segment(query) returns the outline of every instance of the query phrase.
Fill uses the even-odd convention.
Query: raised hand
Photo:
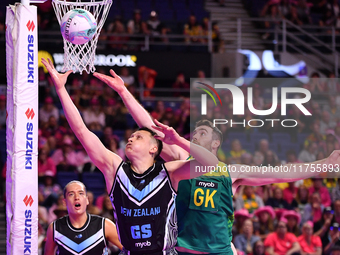
[[[157,126],[153,126],[151,127],[163,133],[164,135],[164,137],[159,136],[155,136],[155,138],[160,140],[170,145],[174,144],[178,144],[181,138],[180,136],[173,128],[161,123],[155,119],[154,120],[155,124],[157,124]]]
[[[65,72],[67,73],[61,74],[55,69],[55,68],[51,60],[48,57],[48,62],[46,59],[42,58],[41,59],[42,63],[44,64],[48,71],[55,85],[56,89],[58,89],[64,87],[66,83],[68,77],[72,70]]]
[[[125,88],[124,81],[120,78],[122,77],[118,76],[111,68],[110,73],[113,77],[103,74],[97,72],[93,73],[94,76],[104,82],[118,93],[122,92]]]

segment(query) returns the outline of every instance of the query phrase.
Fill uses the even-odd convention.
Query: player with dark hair
[[[45,255],[54,255],[57,248],[57,254],[61,255],[82,254],[107,254],[108,241],[115,245],[120,249],[122,249],[122,245],[119,241],[115,224],[111,220],[95,215],[88,214],[86,211],[87,206],[89,202],[87,197],[85,185],[79,181],[71,181],[64,187],[64,203],[66,204],[68,215],[58,219],[51,223],[47,231],[47,237],[45,247]]]
[[[178,185],[178,194],[176,200],[178,223],[178,241],[176,249],[182,254],[237,254],[236,250],[231,242],[232,238],[233,212],[232,197],[239,185],[247,185],[258,186],[272,183],[289,182],[311,177],[319,174],[316,171],[312,172],[311,165],[317,166],[317,164],[325,166],[340,164],[340,151],[334,151],[329,157],[315,162],[296,164],[289,164],[288,169],[293,166],[300,171],[287,173],[283,171],[278,172],[270,171],[264,167],[257,167],[255,171],[244,171],[250,166],[242,165],[232,165],[233,169],[229,173],[229,170],[223,162],[219,162],[217,170],[205,174],[194,179],[181,181]],[[109,71],[113,77],[102,74],[94,73],[95,76],[105,82],[119,94],[134,119],[139,126],[154,127],[154,123],[147,111],[141,106],[126,88],[120,77],[112,70]],[[208,120],[202,120],[197,123],[193,133],[192,142],[205,148],[216,155],[219,148],[224,140],[221,131],[217,128]],[[175,145],[165,144],[161,156],[165,161],[189,159],[195,157],[190,150],[186,150]]]
[[[175,161],[163,163],[154,161],[160,151],[161,147],[154,136],[153,131],[146,129],[138,130],[131,135],[125,149],[126,155],[130,162],[125,162],[116,154],[105,148],[96,135],[88,130],[65,88],[65,84],[68,76],[72,71],[68,71],[64,74],[59,74],[54,67],[51,60],[42,59],[42,63],[46,66],[53,80],[67,119],[71,128],[87,152],[92,161],[104,175],[108,193],[112,202],[120,241],[124,247],[123,254],[176,254],[175,248],[177,233],[175,201],[177,185],[180,180],[191,178],[190,173],[190,166],[216,166],[218,162],[217,157],[203,147],[191,143],[178,135],[174,129],[162,124],[156,129],[164,135],[161,139],[166,143],[178,146],[191,153],[195,159],[190,161],[184,160]],[[203,173],[193,173],[195,178]]]

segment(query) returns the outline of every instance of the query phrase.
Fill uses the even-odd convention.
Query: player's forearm
[[[133,96],[126,88],[119,92],[119,94],[125,105],[129,111],[129,112],[139,127],[147,127],[152,129],[152,125],[154,125],[154,124],[150,115],[149,114],[142,106]]]
[[[189,141],[182,137],[177,141],[176,140],[176,145],[188,152],[194,158],[202,165],[205,166],[212,166],[216,167],[217,166],[219,161],[215,155],[203,147],[193,143]]]
[[[64,112],[66,118],[71,128],[77,137],[80,139],[81,131],[86,127],[82,119],[78,110],[73,103],[65,87],[62,88],[58,89],[57,88],[57,93],[60,99]]]
[[[290,255],[291,254],[300,252],[301,250],[300,244],[296,241],[295,243],[294,241],[292,248],[289,250],[288,251],[286,254],[286,255]]]
[[[257,185],[263,185],[272,183],[289,182],[297,181],[303,179],[310,178],[316,176],[322,172],[328,171],[329,169],[337,167],[328,163],[328,158],[309,163],[290,163],[278,166],[258,166],[236,165],[231,165],[236,169],[232,170],[232,178],[263,178],[262,182]]]

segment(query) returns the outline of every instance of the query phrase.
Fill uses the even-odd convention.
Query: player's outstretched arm
[[[157,136],[156,138],[162,140],[165,144],[176,145],[182,148],[186,151],[190,151],[190,154],[196,159],[192,160],[180,160],[164,163],[169,173],[173,183],[174,188],[177,189],[177,185],[180,180],[194,178],[203,174],[207,172],[197,171],[197,167],[205,166],[208,167],[216,167],[218,163],[217,157],[212,153],[203,147],[196,144],[190,142],[184,138],[180,136],[173,128],[163,124],[155,120],[158,125],[153,127],[164,134],[164,137]],[[192,171],[189,170],[192,169]]]
[[[271,167],[262,166],[262,167],[242,165],[231,165],[230,173],[232,178],[236,178],[239,185],[253,185],[255,186],[268,184],[272,183],[291,182],[316,176],[323,172],[331,172],[335,173],[339,172],[340,164],[340,150],[334,150],[330,156],[321,160],[308,163],[290,163],[275,167],[271,166]]]
[[[47,231],[46,238],[45,248],[44,255],[55,255],[55,251],[57,246],[53,239],[53,223],[54,225],[53,221],[49,226]]]
[[[121,251],[123,247],[119,240],[118,235],[115,224],[110,220],[106,218],[105,221],[105,238],[110,242],[116,246],[117,246]]]
[[[112,77],[107,75],[95,72],[93,75],[99,79],[104,82],[118,93],[127,108],[135,121],[139,127],[146,127],[152,129],[156,132],[161,136],[164,134],[157,132],[157,130],[153,129],[154,123],[151,117],[147,111],[143,107],[133,96],[128,90],[125,86],[123,81],[119,75],[117,75],[111,68],[110,73]],[[189,154],[184,150],[176,145],[172,145],[164,144],[161,156],[165,161],[170,161],[175,160],[184,159],[188,158]]]
[[[63,74],[58,73],[50,59],[46,60],[42,57],[42,62],[45,66],[49,72],[55,85],[57,93],[59,97],[67,120],[71,128],[87,152],[87,153],[93,162],[102,172],[104,174],[108,191],[111,189],[113,182],[114,174],[122,160],[120,157],[107,149],[105,147],[101,142],[98,137],[87,128],[80,115],[78,110],[73,103],[65,87],[68,75],[73,71],[69,71]]]

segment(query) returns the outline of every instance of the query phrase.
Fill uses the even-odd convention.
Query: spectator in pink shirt
[[[51,171],[53,175],[54,178],[56,174],[56,166],[52,158],[48,157],[48,150],[44,147],[43,147],[39,149],[38,154],[38,176],[41,177],[45,175],[46,171]]]
[[[321,240],[319,236],[313,234],[313,222],[309,221],[307,221],[303,226],[302,231],[302,235],[298,237],[298,241],[301,247],[302,253],[304,255],[310,254],[317,255],[321,255],[322,253],[322,244]]]
[[[288,187],[283,190],[283,199],[289,203],[290,204],[292,204],[293,201],[296,197],[298,192],[298,188],[296,187],[295,186],[295,182],[290,182]]]
[[[331,199],[329,192],[327,188],[323,186],[322,181],[324,180],[321,178],[314,178],[313,181],[313,186],[309,188],[309,192],[310,196],[316,192],[320,194],[321,200],[322,205],[326,207],[331,205],[332,202]]]
[[[264,242],[264,245],[266,249],[266,253],[271,254],[276,254],[281,255],[292,254],[290,255],[296,254],[300,254],[300,250],[301,250],[300,246],[294,234],[290,233],[287,232],[287,221],[285,218],[281,218],[277,225],[276,230],[275,232],[268,235]]]

